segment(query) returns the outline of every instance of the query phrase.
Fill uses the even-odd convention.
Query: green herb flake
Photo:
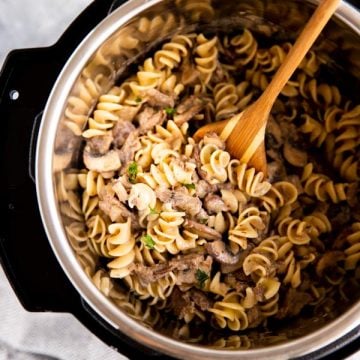
[[[173,117],[175,115],[176,109],[171,107],[168,107],[164,109],[166,114],[170,117]]]
[[[205,272],[199,269],[196,272],[195,276],[197,281],[198,281],[200,287],[203,288],[205,283],[209,278],[208,274]]]
[[[198,220],[200,221],[199,222],[202,224],[206,224],[208,220],[207,218],[202,218]]]
[[[150,235],[146,235],[141,238],[142,244],[143,242],[145,246],[150,249],[154,249],[155,247],[155,243],[153,239]]]
[[[135,100],[136,103],[141,103],[142,102],[142,98],[140,97],[136,97]]]
[[[138,166],[136,162],[133,162],[129,165],[128,170],[128,176],[129,180],[131,183],[135,183],[138,172]]]
[[[150,214],[154,215],[158,215],[161,214],[157,211],[156,210],[156,209],[149,206]]]
[[[191,184],[183,184],[186,188],[190,190],[191,189],[195,190],[195,184],[193,183],[189,183]]]

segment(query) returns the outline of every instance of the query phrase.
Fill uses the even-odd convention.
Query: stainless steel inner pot
[[[108,90],[115,81],[122,76],[130,64],[174,33],[197,29],[207,32],[216,30],[229,31],[245,27],[267,36],[275,35],[281,39],[294,39],[319,1],[248,0],[244,1],[212,0],[131,0],[116,10],[91,32],[79,46],[68,61],[57,81],[50,96],[44,113],[37,146],[36,174],[38,199],[45,228],[52,247],[62,267],[75,287],[89,305],[112,326],[144,345],[178,358],[209,359],[228,359],[238,357],[245,359],[283,359],[304,355],[328,345],[360,325],[360,300],[334,320],[310,319],[294,323],[288,323],[275,331],[279,334],[292,334],[291,340],[273,344],[266,340],[266,334],[252,331],[250,335],[258,345],[248,350],[227,350],[211,349],[211,337],[208,346],[186,343],[161,334],[132,319],[107,298],[97,289],[76,257],[67,237],[64,227],[68,222],[71,210],[67,198],[59,194],[58,183],[62,172],[67,168],[76,174],[81,146],[81,131],[99,96]],[[343,1],[333,18],[314,47],[334,71],[344,71],[353,79],[359,79],[360,69],[360,12]]]

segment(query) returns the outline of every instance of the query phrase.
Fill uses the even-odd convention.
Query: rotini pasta
[[[190,136],[202,123],[227,119],[251,104],[267,86],[292,46],[289,42],[265,42],[247,28],[227,36],[215,29],[208,33],[182,33],[181,19],[171,13],[138,19],[109,43],[109,47],[97,53],[93,63],[88,65],[76,90],[65,111],[66,131],[82,137],[84,168],[77,172],[72,169],[58,171],[55,183],[61,211],[67,220],[66,231],[77,258],[98,289],[131,317],[151,327],[167,324],[176,337],[189,342],[203,341],[205,334],[192,334],[191,330],[209,322],[214,328],[239,332],[269,324],[267,320],[297,317],[304,309],[327,314],[334,310],[333,299],[340,295],[344,302],[350,302],[348,286],[358,286],[360,251],[359,199],[360,107],[345,97],[341,89],[320,74],[324,61],[315,50],[310,51],[283,90],[274,106],[266,132],[267,174],[262,173],[231,157],[222,138],[214,133],[207,133],[200,142]],[[151,39],[157,39],[157,45],[138,65],[137,71],[111,86],[108,82],[112,53],[125,58],[136,55],[137,49]],[[214,15],[210,0],[175,0],[175,6],[185,9],[187,16],[196,22],[206,20]],[[224,349],[241,349],[253,346],[245,335],[230,335],[216,340],[213,347]],[[158,39],[161,27],[173,31],[168,39]],[[282,341],[280,336],[268,341]]]

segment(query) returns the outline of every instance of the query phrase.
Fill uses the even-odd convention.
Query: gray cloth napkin
[[[0,360],[43,360],[47,359],[76,360],[98,360],[102,359],[111,360],[127,359],[119,354],[103,343],[72,316],[68,314],[44,313],[30,313],[24,310],[15,295],[3,271],[0,266]]]

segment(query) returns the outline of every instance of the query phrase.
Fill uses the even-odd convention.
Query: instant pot
[[[245,350],[213,349],[210,337],[207,344],[199,345],[179,341],[145,326],[131,318],[108,299],[95,287],[76,258],[67,238],[56,192],[56,175],[67,168],[76,169],[82,142],[78,132],[100,95],[108,90],[120,76],[146,52],[178,31],[185,31],[198,28],[204,31],[225,31],[246,27],[270,37],[274,33],[281,37],[294,39],[319,1],[248,0],[244,1],[178,0],[145,0],[115,1],[96,0],[73,22],[56,44],[50,47],[12,51],[7,58],[0,75],[0,115],[3,136],[0,144],[0,219],[0,260],[10,282],[24,308],[31,312],[49,311],[70,313],[107,344],[130,358],[243,359],[320,359],[343,359],[360,349],[360,300],[334,320],[324,323],[315,319],[299,327],[292,339],[279,343],[268,343]],[[343,2],[314,47],[332,66],[335,76],[346,71],[352,91],[359,93],[360,73],[360,14],[357,1]],[[92,92],[87,88],[88,100],[80,104],[76,102],[88,79],[97,83],[99,91]],[[144,26],[143,38],[134,38],[131,29]],[[155,20],[159,22],[159,26],[145,28]],[[255,334],[260,340],[265,334]],[[68,131],[69,120],[73,131]],[[281,331],[287,333],[286,325]]]

